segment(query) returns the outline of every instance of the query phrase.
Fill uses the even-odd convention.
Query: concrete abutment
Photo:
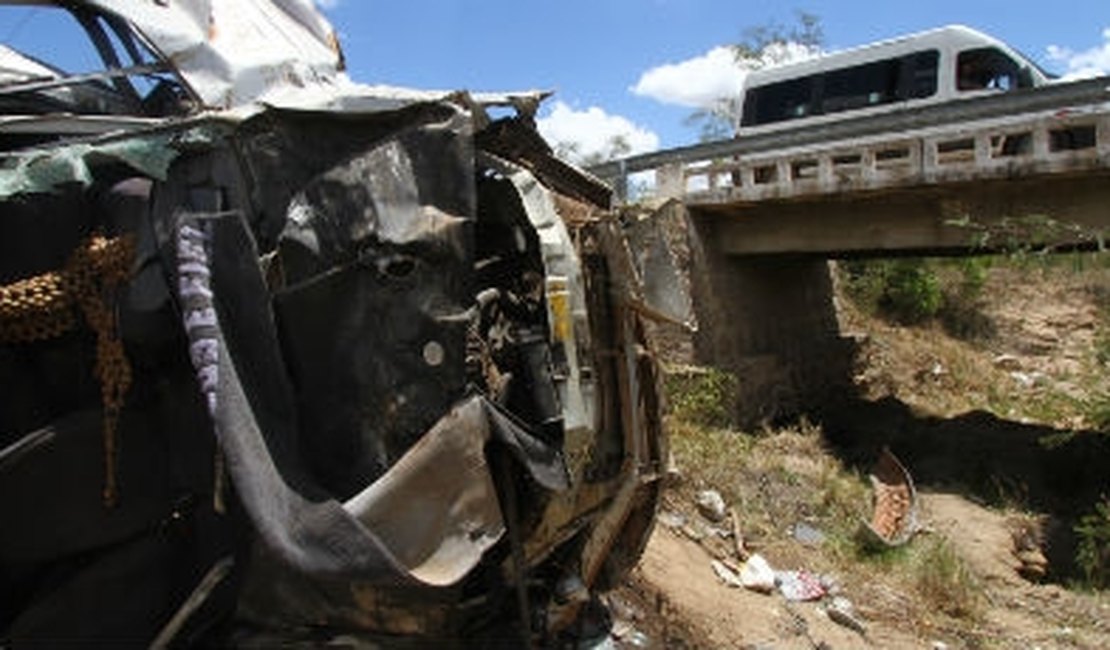
[[[854,349],[850,341],[841,337],[834,304],[830,265],[825,259],[797,256],[740,256],[723,253],[718,245],[720,221],[709,215],[700,215],[673,201],[659,211],[658,218],[685,224],[690,249],[683,255],[699,329],[692,334],[692,361],[734,373],[738,387],[734,407],[736,424],[743,427],[790,418],[826,405],[849,390]],[[665,343],[664,349],[677,349],[672,341]]]

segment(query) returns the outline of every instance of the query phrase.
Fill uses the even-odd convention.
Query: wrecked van
[[[0,647],[91,640],[159,647],[344,643],[549,643],[573,621],[593,591],[613,585],[639,557],[652,523],[665,451],[654,357],[646,347],[642,316],[649,311],[641,269],[618,223],[605,215],[609,191],[592,178],[554,158],[532,122],[543,93],[488,95],[416,91],[358,84],[347,78],[335,32],[306,0],[161,2],[150,0],[9,3],[62,16],[86,35],[103,63],[101,69],[70,71],[7,44],[0,51],[0,508]]]

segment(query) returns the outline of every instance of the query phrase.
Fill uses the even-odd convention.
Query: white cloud
[[[622,116],[609,114],[599,107],[593,106],[583,110],[575,110],[562,101],[557,101],[548,115],[537,119],[537,126],[540,133],[555,148],[556,152],[572,162],[579,163],[590,160],[600,160],[637,154],[658,149],[660,139],[654,132],[639,126]]]
[[[669,63],[647,70],[631,89],[634,94],[651,98],[666,104],[673,104],[694,108],[709,106],[719,98],[737,95],[741,91],[745,72],[738,66],[731,47],[718,46],[700,56],[676,63]]]
[[[1052,60],[1062,63],[1065,67],[1063,79],[1076,79],[1093,77],[1110,74],[1110,27],[1103,29],[1102,35],[1104,42],[1100,45],[1084,51],[1077,52],[1068,48],[1052,45],[1047,48],[1048,57]]]
[[[635,94],[651,98],[666,104],[671,104],[692,108],[706,108],[714,106],[723,98],[736,97],[741,93],[748,71],[754,68],[789,63],[809,58],[818,54],[813,48],[796,43],[771,43],[761,54],[760,59],[752,61],[737,60],[733,48],[726,46],[715,47],[702,55],[676,63],[669,63],[647,70],[630,90]]]
[[[315,0],[315,1],[319,8],[327,10],[333,9],[339,5],[341,0]]]

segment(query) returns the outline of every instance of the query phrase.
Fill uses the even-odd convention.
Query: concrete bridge
[[[667,200],[655,218],[681,225],[690,235],[689,271],[699,327],[694,344],[697,360],[733,370],[741,383],[738,410],[742,423],[787,414],[834,398],[849,373],[853,345],[839,333],[827,260],[844,257],[984,253],[1015,245],[1066,247],[1099,245],[1110,230],[1110,76],[875,116],[850,119],[642,155],[591,168],[624,199],[630,174],[654,172],[656,200]]]

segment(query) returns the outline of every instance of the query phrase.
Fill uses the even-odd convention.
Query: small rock
[[[948,650],[948,646],[945,642],[937,640],[939,641],[933,641],[931,645],[931,650]]]
[[[726,515],[726,508],[724,500],[718,491],[714,490],[704,490],[697,493],[696,498],[696,503],[699,513],[711,522],[717,523],[723,521]]]
[[[1033,549],[1020,551],[1015,554],[1021,564],[1018,569],[1018,573],[1028,579],[1037,580],[1043,578],[1047,571],[1048,561],[1041,551]]]
[[[992,361],[993,365],[997,368],[1005,370],[1018,370],[1021,366],[1020,360],[1016,356],[1008,354],[998,354]]]

